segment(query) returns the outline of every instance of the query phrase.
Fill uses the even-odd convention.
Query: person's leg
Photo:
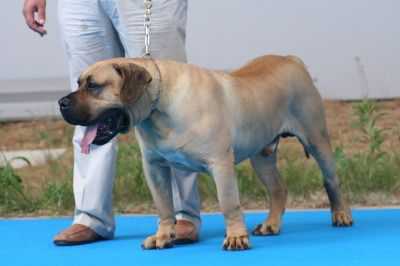
[[[176,215],[176,220],[186,220],[192,222],[196,227],[197,231],[199,231],[201,223],[200,216],[200,211],[201,207],[199,194],[198,190],[197,179],[197,173],[190,172],[174,168],[172,168],[172,182],[173,196],[174,208]]]
[[[169,59],[184,62],[186,62],[186,51],[185,46],[187,11],[187,0],[152,0],[151,29],[151,57],[158,59]],[[109,14],[112,19],[120,37],[122,43],[126,52],[126,57],[140,57],[144,55],[144,6],[143,0],[114,0],[116,4],[116,9]]]
[[[74,157],[73,185],[75,201],[75,211],[74,224],[81,224],[89,227],[104,238],[113,238],[115,227],[112,209],[112,189],[115,172],[116,152],[117,147],[115,140],[102,146],[91,145],[91,152],[87,155],[81,153],[80,142],[85,131],[85,127],[76,126],[73,139]],[[70,73],[71,87],[74,91],[77,87],[77,80],[81,71],[90,65],[98,61],[123,55],[120,43],[111,23],[97,0],[59,0],[58,10],[60,27]]]
[[[186,62],[186,51],[185,46],[187,11],[187,0],[155,0],[152,7],[151,22],[151,57],[159,59],[169,59],[184,62]],[[126,57],[141,57],[144,53],[144,28],[143,23],[144,17],[144,5],[143,0],[115,0],[116,5],[115,9],[109,8],[109,14],[120,37],[122,43],[126,52]],[[198,230],[200,225],[200,201],[197,186],[197,174],[190,172],[172,169],[173,183],[173,195],[175,212],[178,219],[188,220],[195,224]]]

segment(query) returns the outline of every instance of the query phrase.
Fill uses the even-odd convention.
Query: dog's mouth
[[[98,119],[88,125],[85,132],[80,144],[82,153],[87,154],[90,152],[90,144],[103,145],[107,143],[119,133],[126,133],[129,129],[130,122],[129,116],[125,110],[115,108],[117,109],[110,109],[104,112],[100,115]]]

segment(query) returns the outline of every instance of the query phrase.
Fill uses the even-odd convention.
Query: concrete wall
[[[254,57],[268,53],[293,54],[300,56],[306,63],[324,97],[331,98],[360,98],[363,93],[360,86],[366,78],[369,90],[368,94],[373,97],[391,97],[400,96],[400,76],[397,72],[400,68],[400,17],[397,12],[400,8],[400,0],[338,0],[334,1],[314,0],[295,1],[291,0],[274,1],[270,0],[259,1],[253,0],[189,0],[189,14],[187,46],[190,62],[211,68],[228,69],[237,67]],[[64,80],[65,88],[54,88],[64,90],[68,87],[65,80],[67,73],[57,29],[56,0],[48,0],[48,36],[41,38],[31,33],[25,26],[21,13],[22,0],[6,1],[2,4],[2,25],[0,29],[0,80],[19,79],[39,79],[60,78]],[[360,56],[366,77],[360,77],[354,58]],[[0,90],[18,90],[17,88],[5,88],[0,81]],[[32,87],[19,90],[37,90],[41,88]]]

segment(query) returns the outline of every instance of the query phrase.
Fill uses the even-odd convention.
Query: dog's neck
[[[145,90],[141,97],[136,101],[134,105],[129,108],[130,109],[131,121],[133,121],[133,124],[137,124],[146,119],[150,116],[153,111],[157,109],[161,93],[161,78],[162,80],[161,72],[158,65],[154,59],[140,59],[140,61],[134,63],[137,63],[143,67],[149,72],[152,77],[152,80]]]
[[[150,73],[151,73],[152,77],[152,81],[147,89],[152,101],[152,109],[155,109],[157,106],[161,95],[161,91],[162,77],[160,69],[158,65],[154,59],[151,58],[147,60],[152,63],[152,68],[153,68]]]

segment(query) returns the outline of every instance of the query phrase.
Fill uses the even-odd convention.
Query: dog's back
[[[231,72],[231,75],[238,77],[257,76],[267,74],[273,74],[278,68],[283,66],[287,64],[291,64],[295,63],[304,65],[301,59],[295,56],[264,55],[256,58],[250,61],[246,64],[238,69]]]

